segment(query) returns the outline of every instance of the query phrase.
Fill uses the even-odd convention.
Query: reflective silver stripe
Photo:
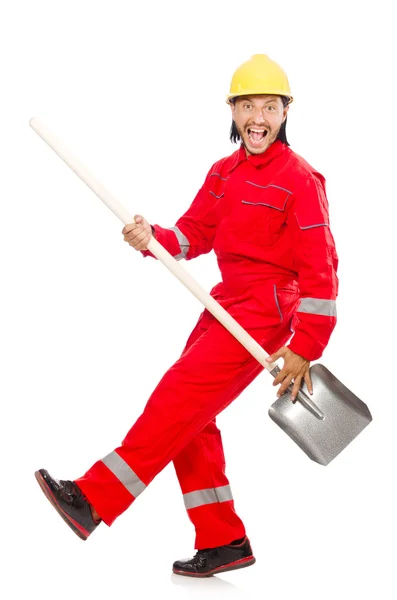
[[[292,194],[292,192],[285,188],[273,184],[265,185],[267,186],[262,186],[253,182],[246,180],[246,183],[250,184],[256,187],[258,187],[262,189],[266,189],[270,187],[273,187],[279,189],[288,193],[288,194]]]
[[[278,299],[277,294],[276,284],[274,284],[274,296],[277,307],[279,312],[281,322],[283,320],[283,316],[280,308]]]
[[[214,196],[215,198],[219,199],[223,197],[224,195],[224,193],[220,194],[222,195],[217,196],[214,192],[210,191],[210,194]]]
[[[298,225],[301,230],[305,230],[313,228],[325,226],[327,227],[329,226],[328,223],[320,223],[307,226],[301,226],[298,219],[297,215],[295,215]]]
[[[145,484],[141,481],[135,473],[123,459],[114,451],[113,451],[101,460],[115,476],[135,498],[146,489]]]
[[[280,211],[283,212],[285,208],[286,203],[288,199],[288,197],[284,203],[283,209],[269,204],[258,202],[251,202],[243,200],[241,202],[244,204],[252,205],[257,206],[266,206]]]
[[[214,503],[223,502],[233,500],[232,492],[229,485],[221,486],[221,487],[199,490],[185,494],[183,496],[186,509],[191,509],[199,506],[206,505]]]
[[[174,226],[176,227],[171,227],[170,230],[174,231],[177,237],[179,245],[180,245],[181,253],[175,256],[174,259],[179,260],[186,257],[190,247],[189,241],[187,239],[178,227]]]
[[[308,226],[299,226],[301,230],[305,230],[318,227],[324,226],[328,226],[328,224],[326,223],[318,223],[320,224],[316,224]]]
[[[303,298],[300,300],[300,304],[297,310],[299,312],[322,315],[325,316],[336,316],[336,300],[328,300],[312,298]]]
[[[226,181],[228,178],[229,177],[225,178],[224,178],[218,173],[213,173],[209,176],[213,177],[211,176],[216,176],[220,178],[222,181]]]

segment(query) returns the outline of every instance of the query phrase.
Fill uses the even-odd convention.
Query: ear
[[[289,105],[287,105],[283,110],[283,123],[286,120],[289,109]]]
[[[232,115],[232,119],[235,120],[235,112],[236,114],[235,101],[234,103],[233,101],[229,103],[231,110]]]

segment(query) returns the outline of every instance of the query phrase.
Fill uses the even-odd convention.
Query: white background
[[[160,598],[223,597],[290,599],[396,598],[395,555],[397,493],[395,489],[396,426],[395,357],[395,119],[395,35],[391,2],[221,1],[208,3],[162,2],[39,1],[3,3],[0,16],[1,73],[0,197],[1,293],[1,444],[2,598]],[[289,114],[288,135],[291,146],[326,176],[332,228],[340,258],[339,322],[321,362],[369,405],[374,419],[370,426],[326,468],[313,462],[266,416],[276,394],[265,372],[219,418],[236,507],[245,522],[258,561],[254,567],[201,582],[170,575],[173,560],[193,553],[194,532],[186,515],[173,467],[168,466],[130,509],[109,528],[103,525],[85,544],[72,534],[46,501],[33,477],[35,469],[46,467],[54,477],[74,479],[120,443],[165,370],[176,360],[202,307],[162,265],[133,252],[121,239],[122,224],[27,125],[32,116],[40,116],[133,214],[142,212],[150,221],[171,227],[191,202],[212,163],[235,150],[228,140],[230,117],[225,100],[232,74],[237,66],[255,53],[267,53],[286,69],[295,99]],[[208,290],[219,278],[213,253],[184,265]]]

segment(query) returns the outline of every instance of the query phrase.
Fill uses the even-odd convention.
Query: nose
[[[257,125],[261,125],[265,123],[265,118],[263,112],[261,108],[257,108],[255,111],[254,117],[254,121]]]

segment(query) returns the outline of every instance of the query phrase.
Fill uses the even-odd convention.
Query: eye
[[[245,109],[243,110],[248,110],[248,111],[252,110],[252,104],[248,103],[244,103],[243,108]]]
[[[273,105],[269,105],[267,108],[269,112],[273,112],[276,111],[276,107]]]

